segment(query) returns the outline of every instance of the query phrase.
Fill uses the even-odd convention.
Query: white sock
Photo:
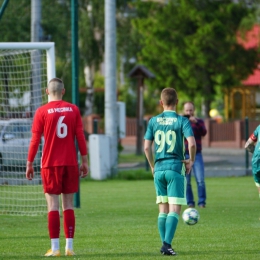
[[[66,247],[64,248],[68,249],[73,250],[73,238],[66,238]]]
[[[53,252],[60,249],[59,242],[59,238],[55,238],[57,239],[51,239],[51,248]]]

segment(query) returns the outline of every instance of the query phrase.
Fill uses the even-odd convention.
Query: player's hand
[[[255,148],[255,144],[253,140],[249,138],[246,143],[245,145],[245,149],[249,151],[250,153],[254,153]]]
[[[194,163],[194,161],[192,161],[189,159],[185,160],[183,160],[181,161],[185,164],[186,174],[190,174],[192,167]]]
[[[85,178],[88,174],[89,168],[88,169],[88,164],[86,163],[82,163],[82,165],[80,167],[80,176],[81,178]]]
[[[26,169],[26,177],[28,180],[32,180],[34,176],[34,170],[32,164],[32,162],[27,162]]]
[[[255,149],[255,145],[252,143],[250,144],[248,144],[246,148],[246,150],[247,150],[251,153],[253,154]]]

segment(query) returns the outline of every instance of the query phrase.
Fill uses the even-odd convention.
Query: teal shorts
[[[254,181],[257,187],[260,187],[260,171],[256,172],[253,172],[253,175]]]
[[[166,203],[178,205],[187,205],[186,196],[186,177],[177,172],[170,170],[167,170],[163,171],[156,171],[154,175],[154,181],[156,193],[157,198],[156,201],[157,204],[162,203]]]

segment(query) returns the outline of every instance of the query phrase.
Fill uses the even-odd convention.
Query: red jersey
[[[30,145],[28,156],[28,161],[33,162],[43,133],[44,139],[44,144],[42,158],[42,168],[57,166],[70,166],[78,164],[75,143],[75,137],[77,140],[80,153],[83,156],[87,154],[87,150],[80,113],[77,106],[61,100],[59,101],[52,101],[47,104],[40,107],[36,111],[32,127],[32,139]]]

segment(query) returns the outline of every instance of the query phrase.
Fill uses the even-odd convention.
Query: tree
[[[104,56],[104,15],[104,1],[96,0],[79,0],[79,41],[80,55],[81,79],[85,78],[85,82],[81,81],[81,85],[85,84],[87,89],[85,105],[86,105],[85,114],[90,114],[93,110],[93,102],[95,102],[94,91],[96,72],[100,71]],[[123,73],[130,71],[129,63],[122,61],[123,59],[128,60],[136,55],[136,44],[132,44],[135,40],[131,24],[131,21],[135,13],[131,4],[132,0],[117,0],[116,5],[117,41],[118,67],[125,67]]]
[[[94,93],[94,86],[95,72],[100,69],[100,65],[103,61],[104,47],[104,1],[91,0],[79,0],[79,49],[80,57],[79,55],[80,69],[81,79],[85,79],[80,81],[80,85],[86,87],[85,105],[84,114],[87,115],[93,113]]]
[[[30,41],[30,15],[31,7],[30,2],[28,5],[28,1],[24,0],[22,0],[17,2],[13,3],[15,2],[10,0],[0,21],[0,27],[1,41],[4,42],[26,42]],[[2,7],[2,2],[1,5]]]
[[[79,97],[81,109],[85,114],[92,111],[94,105],[94,90],[97,71],[103,70],[101,69],[104,56],[104,1],[98,0],[78,0],[79,44],[79,86],[87,89],[87,93],[81,93]],[[71,91],[71,31],[70,8],[71,0],[54,0],[50,2],[49,0],[42,0],[42,18],[41,25],[43,33],[42,41],[55,41],[56,76],[62,78],[65,83],[67,95],[64,96],[65,100],[71,101],[71,95],[68,95]],[[31,26],[30,22],[31,16],[31,1],[27,0],[20,0],[18,1],[10,1],[0,22],[0,28],[1,38],[3,42],[30,42]],[[131,25],[131,21],[136,14],[130,0],[116,0],[117,12],[117,45],[118,57],[125,57],[127,61],[123,65],[125,74],[129,72],[133,65],[128,62],[129,58],[136,58],[136,54],[139,49],[138,38],[135,31]],[[86,109],[86,102],[88,107]]]
[[[51,41],[55,42],[56,75],[64,80],[67,92],[69,94],[71,90],[70,85],[71,80],[70,73],[68,66],[70,62],[70,46],[71,46],[68,28],[70,28],[70,18],[69,1],[53,1],[50,5],[50,1],[46,0],[42,0],[42,19],[41,23],[42,31],[41,41]],[[17,1],[10,1],[0,21],[0,26],[1,42],[30,42],[31,34],[31,25],[30,21],[31,17],[31,1],[25,0],[21,0]],[[65,95],[65,99],[69,101],[71,95]]]
[[[256,49],[250,49],[246,50],[237,42],[237,38],[242,21],[252,14],[256,10],[247,7],[245,2],[241,1],[237,4],[230,0],[222,1],[203,0],[199,1],[181,0],[169,1],[168,5],[163,5],[156,3],[143,3],[139,1],[137,4],[137,10],[143,14],[138,16],[134,23],[135,28],[141,35],[142,50],[139,54],[139,60],[148,66],[156,75],[152,89],[161,89],[167,86],[175,87],[179,93],[183,93],[193,100],[199,97],[203,97],[206,111],[206,116],[209,116],[210,107],[216,93],[217,88],[230,88],[241,84],[240,82],[253,72],[259,61],[258,53]]]

